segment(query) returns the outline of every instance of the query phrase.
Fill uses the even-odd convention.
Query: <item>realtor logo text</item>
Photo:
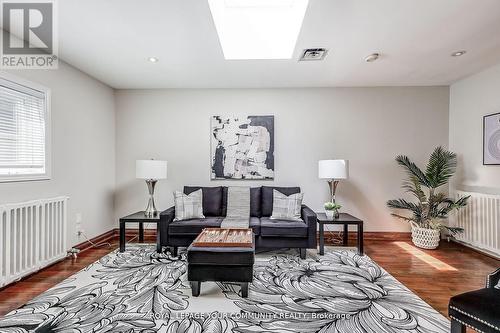
[[[49,0],[36,2],[32,1],[29,2],[9,0],[2,0],[1,4],[3,24],[1,66],[4,69],[56,69],[58,65],[56,29],[55,20],[55,2]]]

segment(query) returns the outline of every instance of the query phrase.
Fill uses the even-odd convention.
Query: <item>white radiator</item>
[[[500,256],[500,195],[494,195],[471,192],[457,191],[457,197],[461,197],[469,195],[471,196],[466,207],[460,210],[452,221],[453,225],[464,228],[464,232],[456,237],[459,241],[472,247],[489,253],[495,256]]]
[[[66,239],[67,197],[58,197],[49,199],[29,201],[23,203],[0,205],[0,287],[4,286],[67,256]]]

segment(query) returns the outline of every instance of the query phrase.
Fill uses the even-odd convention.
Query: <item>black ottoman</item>
[[[253,270],[255,247],[255,242],[253,242],[251,247],[201,247],[190,245],[187,251],[188,271],[188,279],[190,282],[193,296],[199,296],[202,281],[234,282],[239,282],[241,285],[242,297],[246,298],[248,295],[248,283],[253,281]]]

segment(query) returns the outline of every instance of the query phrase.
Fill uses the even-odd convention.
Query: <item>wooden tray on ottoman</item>
[[[192,245],[199,247],[252,247],[253,238],[253,234],[252,229],[240,229],[218,228],[205,228],[198,236],[194,241]]]

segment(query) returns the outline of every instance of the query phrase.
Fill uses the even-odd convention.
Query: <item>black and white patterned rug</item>
[[[308,259],[302,261],[295,252],[272,253],[257,256],[254,268],[254,281],[250,286],[249,297],[245,299],[239,296],[240,286],[227,283],[203,282],[200,297],[192,297],[186,277],[187,266],[184,253],[178,258],[165,254],[157,254],[151,245],[130,246],[125,253],[113,252],[54,287],[20,308],[0,319],[0,332],[166,332],[170,333],[205,332],[215,333],[222,332],[339,332],[347,333],[370,332],[376,333],[393,332],[449,332],[449,321],[406,288],[367,256],[362,257],[349,250],[331,250],[322,257],[308,252]]]

